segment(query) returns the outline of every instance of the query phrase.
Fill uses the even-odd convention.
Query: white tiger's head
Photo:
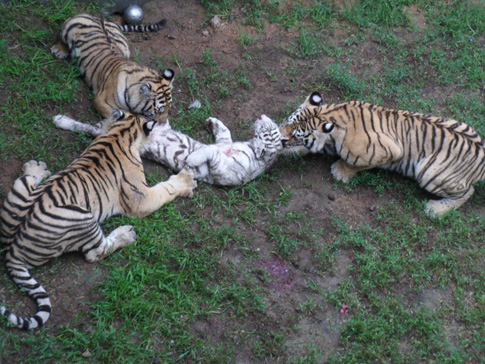
[[[261,115],[261,117],[257,119],[254,125],[254,136],[252,143],[255,152],[256,158],[268,161],[272,160],[277,153],[282,149],[281,136],[278,126],[274,121],[265,115]]]
[[[322,151],[329,138],[330,133],[334,130],[335,124],[325,118],[324,114],[326,110],[322,96],[317,92],[313,92],[297,110],[290,115],[287,121],[280,126],[280,130],[282,137],[282,142],[284,146],[289,148],[297,146],[303,146],[314,153]]]

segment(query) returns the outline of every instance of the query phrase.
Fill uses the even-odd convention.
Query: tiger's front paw
[[[206,128],[209,133],[215,134],[216,131],[214,130],[217,130],[217,124],[219,121],[218,119],[213,117],[210,117],[206,119]]]
[[[178,191],[178,195],[182,197],[186,197],[193,198],[193,191],[197,186],[197,182],[195,179],[195,173],[187,168],[184,168],[176,175],[170,177],[168,181],[175,182]]]
[[[56,58],[60,59],[64,59],[68,57],[69,55],[69,50],[65,44],[61,42],[58,43],[54,45],[50,48],[51,52]]]
[[[51,174],[51,173],[47,168],[47,167],[46,163],[41,161],[40,162],[34,161],[36,160],[31,160],[23,165],[22,169],[23,173],[23,175],[33,177],[36,185],[40,183],[43,179],[48,178]]]
[[[346,164],[343,160],[338,160],[331,165],[331,172],[333,176],[335,179],[344,183],[348,183],[355,173],[355,172],[349,169]]]
[[[219,135],[228,131],[227,127],[224,125],[222,121],[218,119],[213,117],[209,117],[206,121],[206,125],[208,130],[215,136]]]

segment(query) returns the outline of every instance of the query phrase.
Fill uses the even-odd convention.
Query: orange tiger
[[[123,110],[153,118],[159,121],[166,121],[172,101],[172,81],[175,75],[173,70],[167,69],[160,74],[156,71],[129,60],[130,52],[127,40],[122,31],[157,31],[165,22],[149,26],[132,27],[128,26],[120,26],[88,14],[80,14],[70,18],[63,23],[61,30],[61,40],[55,45],[51,47],[51,52],[58,58],[66,58],[70,55],[71,59],[77,59],[77,64],[88,85],[92,88],[95,95],[94,104],[97,111],[105,118],[110,118],[112,110]]]
[[[46,290],[31,276],[29,269],[44,264],[53,258],[68,252],[81,252],[90,263],[102,259],[117,249],[127,246],[135,241],[136,235],[130,225],[118,227],[105,237],[100,224],[111,216],[123,214],[136,217],[143,217],[155,211],[178,196],[192,196],[195,187],[194,174],[185,169],[168,180],[149,187],[146,180],[140,153],[149,142],[149,135],[156,122],[142,116],[119,112],[115,112],[112,118],[106,122],[108,130],[93,141],[87,149],[64,170],[50,176],[45,163],[33,161],[26,163],[23,168],[23,176],[17,179],[5,200],[0,215],[0,239],[6,250],[6,266],[9,274],[15,283],[37,302],[37,313],[30,317],[22,317],[10,312],[6,307],[0,306],[0,315],[6,316],[9,322],[23,329],[31,329],[43,326],[51,314],[51,303]],[[46,178],[45,183],[39,183]]]
[[[288,151],[294,151],[304,154],[308,152],[326,152],[341,157],[331,167],[332,174],[337,180],[348,182],[357,172],[377,167],[397,172],[417,180],[421,187],[442,199],[429,201],[426,206],[426,212],[431,216],[439,216],[454,208],[458,208],[470,198],[474,192],[473,185],[485,178],[485,150],[484,141],[471,126],[461,122],[407,111],[390,109],[358,101],[354,101],[337,104],[324,104],[322,96],[317,92],[313,92],[306,100],[280,127],[283,142]]]

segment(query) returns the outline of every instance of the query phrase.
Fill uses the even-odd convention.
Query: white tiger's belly
[[[231,144],[225,144],[213,145],[217,151],[212,158],[203,169],[207,171],[207,175],[201,176],[205,181],[210,183],[227,186],[235,186],[243,184],[254,179],[266,169],[267,165],[263,160],[256,159],[253,149],[249,147],[248,143],[235,143]]]

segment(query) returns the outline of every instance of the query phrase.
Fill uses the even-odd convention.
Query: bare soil
[[[249,137],[249,125],[263,113],[282,122],[280,112],[289,106],[297,106],[312,90],[308,87],[317,76],[324,82],[321,67],[336,60],[322,55],[318,60],[300,60],[290,50],[297,36],[294,30],[287,31],[269,22],[262,33],[258,34],[253,26],[244,25],[235,10],[231,22],[221,21],[216,25],[211,22],[199,1],[153,1],[144,6],[146,24],[167,18],[167,26],[159,32],[151,35],[129,34],[128,38],[141,63],[159,69],[156,58],[161,59],[178,73],[187,68],[192,68],[203,73],[202,52],[210,49],[220,71],[235,72],[242,59],[251,84],[251,89],[232,89],[232,94],[222,101],[214,89],[206,95],[198,95],[208,98],[215,116],[225,122],[233,132],[235,139]],[[348,268],[353,260],[353,251],[341,251],[331,271],[318,271],[319,263],[311,251],[303,249],[292,255],[291,261],[282,260],[271,253],[273,247],[265,240],[264,235],[254,230],[248,232],[260,254],[251,267],[241,265],[242,253],[234,246],[227,246],[220,260],[221,269],[232,266],[243,280],[243,273],[252,271],[267,294],[267,311],[246,326],[254,329],[279,332],[290,325],[300,330],[288,330],[289,355],[297,357],[307,351],[308,345],[314,345],[325,352],[318,361],[323,363],[340,341],[339,323],[347,319],[337,308],[321,300],[321,295],[307,289],[310,280],[320,287],[332,288],[351,274]],[[330,161],[320,156],[309,156],[298,171],[281,173],[271,195],[277,195],[281,188],[292,191],[292,197],[282,211],[302,212],[324,233],[318,243],[327,246],[337,234],[329,216],[335,213],[348,225],[373,224],[380,207],[391,199],[403,200],[398,191],[386,193],[385,197],[379,197],[373,188],[353,187],[352,194],[341,188],[335,190],[335,183],[330,174]],[[102,265],[85,263],[80,255],[62,257],[62,264],[50,263],[36,274],[39,281],[45,282],[54,304],[54,313],[49,322],[50,327],[76,321],[90,309],[85,303],[101,299],[93,288],[104,276]],[[216,314],[194,324],[190,328],[194,334],[216,344],[223,340],[232,332],[237,346],[237,322],[220,322]],[[380,45],[368,41],[352,55],[372,64],[371,72],[378,73],[382,67],[379,49]],[[82,100],[64,111],[71,117],[84,120],[91,118],[92,103],[89,90],[84,86]],[[431,308],[451,298],[448,291],[424,291],[421,297],[410,297],[410,305],[417,301]],[[23,161],[12,160],[0,167],[1,183],[7,191],[20,171]],[[174,107],[172,115],[192,102],[187,85],[176,83],[174,87]],[[317,314],[295,322],[292,318],[302,304],[309,301],[318,303]],[[9,302],[27,302],[26,297],[18,291],[1,287],[0,293]],[[329,37],[328,42],[342,42],[350,30],[337,25],[337,29]],[[236,358],[239,363],[257,363],[247,348],[240,348]],[[258,40],[246,48],[237,41],[242,31]],[[419,28],[426,27],[424,18],[414,7],[408,11],[414,17]],[[324,93],[330,102],[342,101],[336,89]],[[469,202],[461,209],[464,211],[482,209]],[[281,168],[286,161],[280,159],[273,168]],[[419,197],[424,199],[430,197],[422,190]],[[71,137],[68,132],[59,131],[66,139]],[[153,163],[147,161],[147,168],[156,168]],[[53,43],[58,31],[53,28]],[[435,98],[436,89],[429,89]],[[121,22],[120,17],[114,17],[114,21]],[[360,74],[357,66],[352,72]],[[406,34],[412,42],[412,33]],[[389,179],[400,178],[390,174]],[[204,188],[218,188],[204,185]],[[34,307],[26,307],[27,312]]]

